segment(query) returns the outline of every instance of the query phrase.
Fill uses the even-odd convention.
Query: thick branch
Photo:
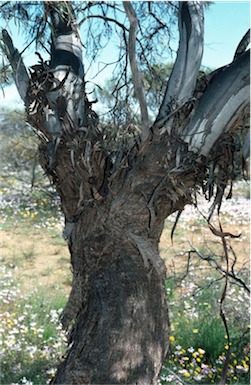
[[[245,52],[247,48],[250,43],[250,28],[243,37],[238,46],[235,52],[234,59],[234,61],[237,57]]]
[[[147,140],[149,133],[149,122],[147,106],[144,93],[141,75],[138,66],[136,59],[136,36],[138,24],[137,17],[135,12],[130,2],[123,2],[124,7],[128,18],[130,22],[129,38],[128,45],[128,51],[129,57],[132,73],[132,78],[134,86],[136,96],[140,104],[141,117],[142,135],[142,140],[143,142]]]
[[[2,30],[2,38],[3,40],[5,53],[9,61],[13,71],[13,75],[16,86],[21,98],[25,103],[26,101],[26,97],[28,86],[29,81],[29,77],[21,56],[17,49],[14,46],[12,40],[10,36],[6,30]]]
[[[177,108],[177,105],[182,104],[188,100],[192,96],[197,79],[203,52],[204,19],[203,12],[203,6],[202,2],[192,1],[190,2],[179,2],[179,30],[180,36],[179,47],[176,60],[170,77],[167,86],[164,98],[157,117],[156,122],[162,121],[167,118],[173,108]]]
[[[249,52],[247,51],[228,66],[217,72],[211,81],[206,91],[200,101],[197,109],[193,117],[188,125],[183,139],[189,144],[189,149],[202,155],[207,156],[216,141],[222,133],[233,129],[234,124],[243,113],[248,106],[249,102],[250,66]]]
[[[58,66],[71,66],[73,71],[78,77],[82,78],[84,74],[84,71],[82,59],[82,46],[78,27],[76,22],[74,13],[71,5],[65,2],[61,4],[59,3],[55,6],[51,3],[48,5],[52,23],[52,32],[51,67],[55,68]],[[66,11],[62,8],[59,7],[66,7]],[[66,13],[62,13],[63,9]],[[68,16],[66,18],[65,14]]]

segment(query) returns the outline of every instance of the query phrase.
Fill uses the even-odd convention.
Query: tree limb
[[[237,47],[236,52],[235,50],[234,60],[240,55],[244,53],[250,43],[250,28],[243,37]]]
[[[77,77],[83,78],[84,72],[82,57],[82,46],[79,32],[72,6],[66,2],[58,3],[54,5],[51,1],[47,6],[51,17],[52,27],[51,67],[55,68],[58,66],[70,66]]]
[[[168,117],[173,108],[177,108],[177,104],[184,104],[192,95],[195,88],[201,62],[203,52],[204,34],[204,25],[203,6],[202,2],[193,1],[189,2],[179,2],[179,31],[180,35],[179,46],[175,63],[170,77],[167,86],[164,98],[157,117],[155,123]]]
[[[21,56],[19,52],[14,46],[11,38],[6,29],[2,30],[2,38],[4,45],[3,49],[9,61],[13,71],[13,75],[16,86],[21,98],[25,103],[26,101],[27,90],[28,88],[29,78],[28,73],[24,64]]]
[[[140,105],[141,117],[142,135],[141,133],[142,143],[146,141],[149,135],[149,122],[147,106],[145,98],[144,92],[141,75],[137,64],[136,57],[136,34],[138,26],[137,16],[132,6],[131,2],[123,2],[123,5],[130,23],[129,37],[128,44],[128,51],[131,68],[132,74],[132,78],[134,86],[136,96]]]
[[[211,80],[210,84],[201,98],[194,115],[187,127],[183,138],[189,145],[189,149],[202,155],[207,156],[216,141],[222,133],[234,128],[235,123],[249,105],[250,62],[249,50],[236,59],[229,65],[216,72],[215,76]]]

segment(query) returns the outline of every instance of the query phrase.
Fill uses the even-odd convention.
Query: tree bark
[[[45,5],[50,13],[52,22],[52,54],[50,66],[42,61],[34,70],[29,80],[23,65],[19,68],[15,61],[11,63],[17,79],[21,76],[23,82],[16,81],[26,105],[28,120],[40,137],[40,163],[47,174],[52,180],[59,194],[65,219],[64,236],[68,241],[73,271],[72,291],[62,317],[63,326],[69,330],[69,348],[65,359],[59,367],[52,384],[156,384],[161,366],[168,349],[169,323],[164,283],[165,275],[165,266],[159,255],[158,245],[165,219],[174,212],[183,210],[184,206],[191,202],[191,193],[207,179],[207,168],[210,161],[210,152],[215,142],[226,129],[231,129],[235,113],[242,113],[247,103],[248,55],[243,53],[224,72],[201,88],[205,97],[198,96],[201,85],[197,80],[203,45],[203,23],[202,6],[197,2],[184,2],[180,4],[180,44],[177,59],[156,122],[143,141],[123,151],[121,156],[117,157],[107,153],[103,141],[103,134],[98,124],[98,120],[85,93],[85,82],[83,76],[82,47],[71,4],[50,2]],[[14,56],[20,59],[6,31],[4,37],[10,62]],[[202,122],[206,114],[208,125],[205,129]]]
[[[76,225],[71,236],[70,246],[75,279],[70,300],[64,314],[63,322],[68,324],[70,318],[74,315],[74,322],[69,338],[70,348],[66,358],[59,368],[52,384],[152,384],[157,383],[157,379],[168,345],[168,330],[166,298],[163,282],[164,276],[147,259],[147,253],[157,254],[156,246],[146,238],[145,243],[140,235],[141,247],[136,244],[130,232],[131,222],[126,226],[121,226],[121,219],[124,214],[123,210],[110,208],[113,214],[107,214],[107,204],[105,203],[100,207],[87,208]]]

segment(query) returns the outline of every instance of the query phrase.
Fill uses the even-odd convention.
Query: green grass
[[[54,372],[57,365],[65,351],[64,334],[61,329],[59,322],[59,317],[62,310],[66,303],[66,299],[61,296],[50,296],[45,292],[35,290],[31,295],[19,298],[18,301],[9,301],[8,306],[8,312],[5,305],[2,306],[1,319],[2,339],[1,354],[0,358],[1,368],[0,376],[1,384],[5,384],[20,383],[24,377],[34,385],[46,384],[49,380]]]
[[[227,354],[230,347],[230,366],[228,367],[227,384],[249,384],[249,321],[248,310],[249,306],[248,295],[245,291],[234,284],[230,289],[231,293],[227,296],[224,305],[231,342],[229,347],[225,328],[220,315],[220,307],[219,302],[223,288],[223,283],[216,282],[215,273],[210,276],[201,273],[201,268],[198,275],[194,271],[183,280],[181,284],[176,278],[172,277],[166,281],[166,286],[169,303],[171,326],[171,334],[170,338],[171,348],[171,354],[165,363],[162,375],[162,384],[180,384],[178,377],[187,384],[213,384],[219,383]],[[233,306],[235,301],[240,301],[236,312]],[[211,285],[206,285],[208,281],[215,282]],[[236,323],[238,316],[242,320]]]

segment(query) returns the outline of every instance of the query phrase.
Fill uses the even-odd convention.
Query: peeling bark
[[[202,155],[207,156],[215,143],[222,133],[230,130],[234,123],[249,105],[250,90],[249,86],[250,80],[250,53],[246,52],[229,65],[220,70],[212,79],[207,89],[203,95],[195,112],[190,122],[186,128],[183,140],[189,144],[189,149]]]
[[[40,139],[39,153],[41,166],[52,180],[61,199],[61,204],[65,219],[64,237],[68,241],[73,271],[72,290],[66,307],[62,315],[62,323],[69,332],[69,348],[65,359],[59,367],[52,384],[156,384],[168,347],[169,324],[164,284],[165,266],[159,255],[158,245],[166,217],[176,211],[181,212],[186,204],[191,203],[191,193],[207,180],[207,168],[210,163],[210,150],[226,130],[231,130],[239,114],[243,114],[248,102],[249,68],[249,53],[241,53],[231,65],[217,72],[210,83],[196,85],[203,47],[203,23],[202,4],[198,2],[180,2],[179,18],[180,42],[178,54],[156,122],[148,136],[146,105],[140,94],[142,89],[135,59],[135,36],[137,24],[132,4],[124,4],[131,26],[129,34],[133,77],[142,109],[143,146],[139,147],[137,143],[124,151],[118,163],[105,151],[104,138],[98,123],[98,118],[86,96],[83,74],[82,49],[75,18],[70,4],[61,3],[68,7],[68,18],[61,18],[59,5],[45,4],[50,8],[52,24],[52,58],[49,66],[42,61],[32,71],[30,80],[24,66],[17,65],[21,59],[7,33],[3,32],[6,51],[14,72],[17,86],[26,104],[28,121],[34,128]]]

